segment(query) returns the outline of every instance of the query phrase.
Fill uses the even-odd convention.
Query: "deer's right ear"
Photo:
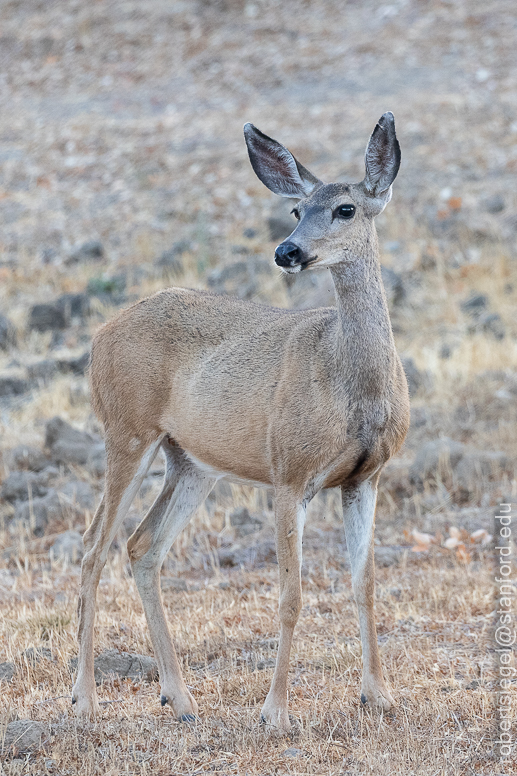
[[[281,196],[300,199],[310,195],[322,182],[298,162],[288,149],[273,139],[264,134],[250,123],[246,123],[244,127],[244,134],[252,167],[257,176],[272,192]]]

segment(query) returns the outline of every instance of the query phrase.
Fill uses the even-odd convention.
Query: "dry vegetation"
[[[64,510],[36,537],[29,523],[14,525],[15,505],[0,500],[0,660],[15,664],[14,678],[1,684],[1,723],[30,718],[46,725],[41,748],[9,748],[0,759],[1,774],[260,774],[483,774],[515,773],[516,757],[500,761],[494,743],[493,547],[470,543],[469,534],[481,527],[492,533],[492,516],[500,500],[516,500],[517,418],[517,192],[517,98],[515,74],[515,10],[512,2],[363,2],[146,2],[58,2],[3,3],[0,12],[0,164],[0,312],[11,320],[17,336],[0,355],[0,374],[29,380],[26,392],[0,398],[0,485],[10,474],[9,451],[20,443],[42,448],[45,422],[57,414],[78,428],[98,432],[84,376],[29,377],[34,364],[82,354],[99,324],[123,305],[172,283],[228,291],[281,306],[318,304],[328,298],[328,280],[322,274],[316,286],[304,276],[288,287],[272,266],[274,244],[267,218],[287,219],[283,207],[252,176],[240,130],[246,119],[283,141],[323,178],[360,178],[363,147],[376,119],[386,108],[394,111],[404,160],[391,205],[378,221],[382,259],[401,286],[390,297],[397,348],[418,368],[409,440],[382,480],[378,512],[377,622],[385,670],[399,703],[395,713],[381,717],[360,706],[360,644],[336,492],[316,499],[308,520],[303,577],[304,603],[293,648],[291,702],[294,728],[287,738],[259,726],[258,715],[272,675],[278,630],[272,506],[266,494],[246,488],[220,488],[183,533],[166,562],[164,578],[184,581],[164,585],[168,615],[187,678],[200,706],[199,722],[179,725],[159,702],[159,684],[110,678],[99,688],[104,718],[93,724],[76,723],[69,702],[80,564],[48,556],[56,536],[68,529],[83,530],[92,510]],[[124,548],[126,529],[113,547],[99,590],[97,648],[153,654]],[[473,450],[506,454],[500,469],[479,468],[466,486],[447,464],[421,484],[410,480],[410,466],[424,443],[446,435]],[[90,313],[60,330],[36,331],[28,327],[30,306],[89,288]],[[52,476],[55,489],[75,479],[102,491],[102,479],[85,467],[60,465]],[[159,490],[160,461],[127,518],[132,528]],[[255,532],[245,536],[230,522],[236,506],[246,506],[257,521]],[[89,240],[103,243],[101,260],[70,260],[75,247]],[[413,552],[413,528],[438,536],[427,552]],[[443,548],[450,526],[464,529],[461,552]],[[474,313],[463,304],[475,294],[486,297]],[[221,267],[235,267],[227,282],[218,273]],[[159,257],[173,247],[168,263]]]

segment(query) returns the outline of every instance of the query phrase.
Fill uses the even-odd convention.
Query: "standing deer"
[[[363,660],[361,700],[386,711],[394,702],[381,671],[374,615],[374,516],[379,472],[404,441],[409,421],[409,402],[405,376],[394,343],[381,275],[374,219],[390,201],[401,158],[392,113],[382,115],[366,147],[366,176],[360,184],[323,183],[298,162],[286,148],[248,123],[243,127],[251,163],[258,178],[274,193],[299,200],[293,212],[299,224],[275,252],[275,262],[286,273],[328,267],[335,287],[336,307],[295,311],[272,308],[224,296],[180,288],[169,288],[128,308],[100,329],[93,342],[90,375],[93,407],[105,426],[107,458],[106,484],[103,498],[85,537],[79,605],[79,663],[72,701],[81,715],[98,712],[94,673],[93,636],[97,586],[109,547],[161,444],[168,462],[162,491],[128,542],[130,562],[146,616],[159,669],[162,705],[169,704],[179,720],[193,720],[198,708],[183,679],[166,620],[160,592],[160,568],[171,545],[221,477],[274,488],[276,544],[280,581],[280,637],[274,678],[262,710],[262,720],[283,731],[290,729],[287,700],[288,665],[293,633],[302,604],[301,587],[302,536],[307,505],[320,489],[340,487],[354,593],[358,608]]]

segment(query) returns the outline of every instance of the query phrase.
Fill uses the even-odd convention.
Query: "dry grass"
[[[377,570],[377,618],[381,651],[387,676],[399,701],[395,713],[381,717],[360,706],[361,649],[349,577],[336,553],[330,554],[318,535],[330,526],[315,521],[309,530],[304,577],[304,604],[293,649],[290,696],[294,730],[288,737],[260,727],[257,718],[272,675],[278,633],[276,568],[197,571],[192,549],[182,561],[177,556],[173,566],[188,578],[189,593],[165,593],[168,615],[187,680],[200,705],[200,721],[193,725],[176,724],[169,709],[159,707],[159,686],[115,680],[100,687],[101,701],[116,701],[103,707],[103,718],[94,724],[76,723],[71,712],[69,659],[76,654],[74,607],[78,588],[78,569],[21,559],[14,586],[4,598],[1,636],[6,658],[16,661],[18,674],[2,694],[2,713],[9,718],[32,718],[47,722],[51,740],[31,765],[31,773],[45,773],[44,760],[53,760],[53,773],[97,774],[273,773],[370,774],[499,773],[493,750],[493,670],[490,649],[493,607],[489,551],[464,567],[452,557],[409,558],[397,568]],[[113,553],[100,584],[97,647],[152,653],[138,596],[123,553]],[[53,657],[32,665],[21,655],[25,648],[36,645],[50,647]],[[198,533],[205,527],[202,514],[192,529]],[[283,754],[290,746],[301,751],[296,757]]]

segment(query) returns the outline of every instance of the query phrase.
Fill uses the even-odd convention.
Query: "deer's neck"
[[[380,399],[385,395],[393,375],[394,361],[396,357],[386,298],[382,281],[376,232],[372,230],[366,249],[360,256],[348,256],[342,264],[333,265],[330,269],[335,288],[338,314],[338,324],[336,334],[336,356],[339,368],[345,372],[346,385],[361,399]]]

